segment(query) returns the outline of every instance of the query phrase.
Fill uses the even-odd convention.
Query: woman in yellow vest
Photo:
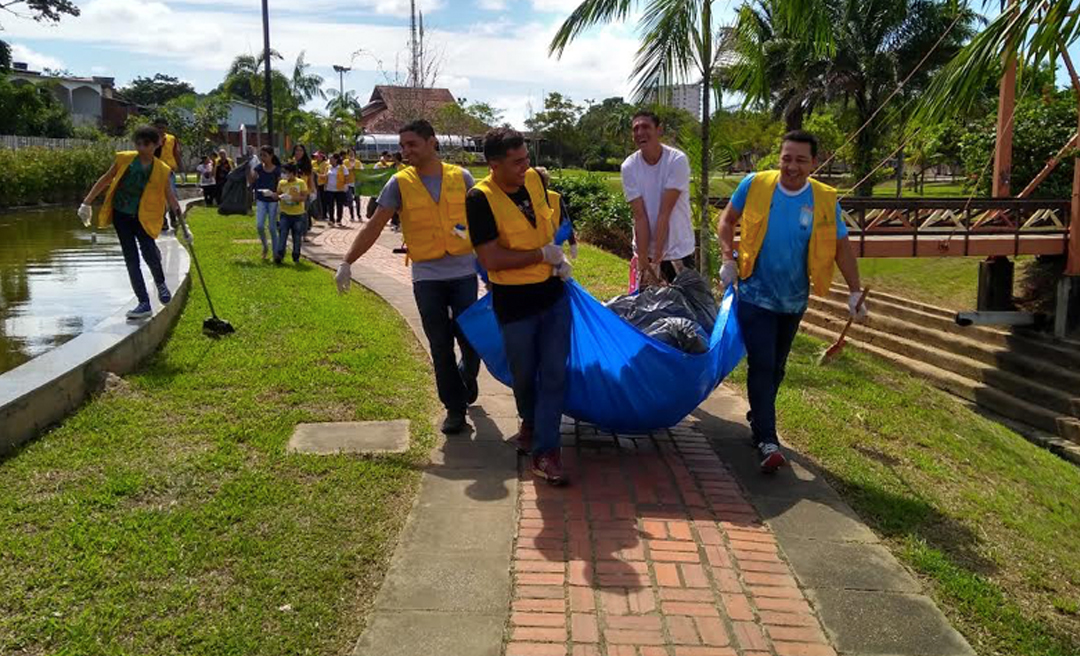
[[[159,134],[159,145],[155,152],[155,156],[161,159],[169,168],[171,172],[169,179],[174,195],[176,191],[176,174],[182,173],[180,166],[181,158],[180,142],[175,136],[167,132],[168,122],[165,118],[160,117],[154,120],[154,127]],[[170,228],[167,215],[163,215],[163,229],[167,232]]]
[[[134,320],[146,318],[153,314],[140,265],[140,252],[151,272],[157,289],[159,301],[164,305],[171,301],[171,293],[166,284],[159,251],[154,241],[162,229],[161,219],[168,207],[178,221],[180,207],[170,182],[171,169],[153,154],[159,143],[159,132],[150,126],[142,126],[134,133],[135,151],[118,152],[111,167],[95,184],[85,198],[77,213],[87,226],[92,219],[92,202],[107,188],[106,197],[98,216],[98,225],[102,227],[113,225],[120,242],[130,281],[139,305],[127,313],[128,318]],[[190,242],[191,236],[189,231],[186,236]]]
[[[319,203],[320,219],[326,221],[328,216],[332,216],[332,209],[329,207],[330,199],[326,189],[328,178],[329,163],[325,154],[320,151],[316,151],[313,165],[313,172],[315,176]]]
[[[559,218],[551,206],[541,176],[529,166],[529,155],[523,136],[510,128],[497,128],[486,133],[483,152],[492,172],[469,193],[466,206],[469,232],[481,264],[488,270],[494,311],[502,332],[507,359],[513,378],[513,390],[522,425],[517,438],[518,450],[531,454],[532,474],[555,485],[567,482],[561,462],[560,424],[564,405],[567,360],[569,355],[571,310],[563,282],[570,277],[570,264],[566,261],[561,248],[552,243]]]
[[[479,392],[477,382],[480,359],[456,326],[455,320],[476,300],[478,292],[475,258],[468,235],[465,207],[467,190],[473,186],[473,178],[466,169],[440,161],[434,130],[428,121],[418,120],[405,126],[399,133],[401,147],[413,165],[397,173],[386,183],[378,197],[378,208],[360,231],[337,271],[336,279],[339,289],[344,292],[350,287],[351,264],[370,249],[396,212],[400,212],[405,241],[412,264],[413,289],[426,337],[429,341],[439,397],[447,412],[441,431],[448,434],[460,433],[466,426],[466,408],[476,401]],[[455,339],[462,355],[461,362],[457,361],[454,349]]]
[[[826,296],[832,283],[835,265],[839,267],[850,289],[849,308],[852,316],[861,321],[866,317],[866,306],[858,307],[861,291],[858,266],[850,246],[835,189],[808,177],[817,165],[818,141],[812,134],[800,130],[783,135],[780,156],[780,170],[752,173],[741,182],[720,219],[718,232],[723,259],[719,277],[725,288],[738,283],[738,319],[747,350],[749,415],[754,441],[760,452],[762,472],[771,473],[785,463],[776,432],[776,397],[785,372],[786,360],[807,304],[811,286],[816,295]],[[737,254],[734,243],[735,227],[742,220]]]

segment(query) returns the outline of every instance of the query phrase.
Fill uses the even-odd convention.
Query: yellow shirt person
[[[281,198],[279,204],[281,213],[293,216],[303,216],[305,212],[305,203],[308,193],[308,187],[306,182],[302,179],[294,176],[292,180],[286,179],[279,180],[277,192],[279,196],[288,195],[288,200]]]

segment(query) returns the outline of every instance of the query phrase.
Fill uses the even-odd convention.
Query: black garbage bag
[[[689,353],[703,353],[707,351],[710,336],[714,326],[718,308],[706,281],[694,269],[684,269],[669,286],[650,287],[637,294],[617,297],[604,305],[649,336]]]
[[[222,189],[218,210],[219,215],[250,214],[251,198],[247,179],[248,165],[239,163],[228,173]]]

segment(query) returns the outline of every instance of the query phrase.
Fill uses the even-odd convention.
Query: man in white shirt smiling
[[[638,150],[625,159],[621,167],[621,177],[625,196],[633,211],[634,221],[634,249],[637,256],[641,285],[656,284],[662,279],[671,282],[683,267],[694,267],[695,242],[689,201],[690,167],[686,154],[661,142],[662,129],[659,117],[650,111],[639,111],[634,115],[632,125],[633,137]]]

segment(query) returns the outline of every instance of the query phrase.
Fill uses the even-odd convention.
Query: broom
[[[822,353],[818,361],[819,366],[827,365],[831,361],[835,359],[842,351],[846,343],[846,336],[854,320],[854,316],[849,316],[847,321],[837,340]],[[856,313],[862,308],[870,291],[870,287],[866,286],[863,290],[856,307]]]

